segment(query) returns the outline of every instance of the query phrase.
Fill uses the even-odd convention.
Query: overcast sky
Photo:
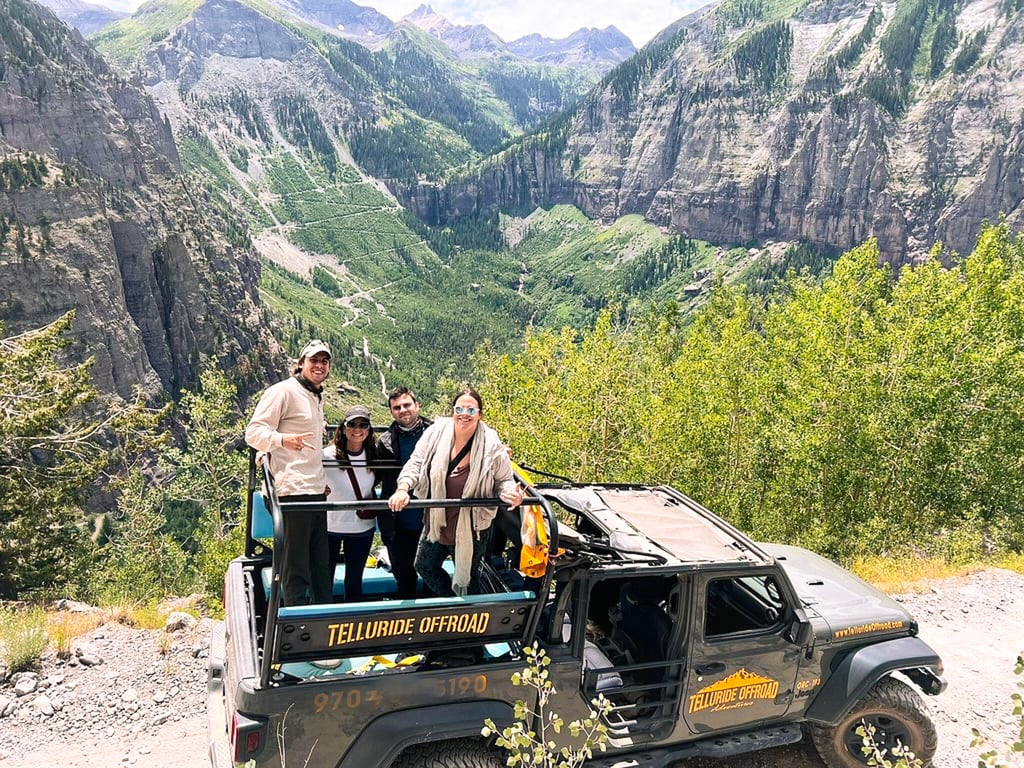
[[[427,0],[435,11],[457,24],[483,23],[507,41],[535,32],[548,37],[561,38],[582,27],[604,28],[612,24],[627,35],[638,48],[669,25],[710,0]],[[359,4],[370,5],[396,21],[417,7],[424,0],[378,0]]]
[[[357,4],[370,6],[396,21],[425,1],[438,13],[457,24],[484,23],[505,40],[510,41],[531,33],[539,33],[547,37],[562,38],[581,27],[604,28],[612,24],[626,34],[637,47],[644,45],[663,28],[711,0],[356,0]],[[130,11],[138,7],[143,0],[91,0],[95,3]]]

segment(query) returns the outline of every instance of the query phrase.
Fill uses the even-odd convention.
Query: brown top
[[[469,462],[454,469],[446,479],[446,499],[462,498],[469,472]],[[438,543],[454,547],[459,514],[462,510],[458,508],[450,508],[445,510],[446,514],[446,524],[441,530]],[[430,525],[425,513],[424,524]]]

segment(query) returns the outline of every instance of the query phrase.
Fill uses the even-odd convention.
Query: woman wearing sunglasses
[[[397,479],[397,489],[389,500],[389,508],[397,512],[409,504],[410,492],[422,499],[499,497],[513,509],[523,501],[523,490],[514,479],[508,452],[495,431],[482,422],[483,401],[475,390],[467,388],[457,394],[452,403],[452,417],[437,419],[423,434]],[[496,507],[467,507],[463,508],[431,508],[424,512],[424,532],[417,551],[416,570],[433,593],[440,596],[475,594],[479,592],[479,567],[489,539],[489,529],[496,515]],[[448,555],[452,555],[455,563],[454,577],[449,577],[441,565]]]
[[[325,464],[330,490],[328,501],[354,501],[374,499],[375,474],[371,468],[376,462],[376,444],[372,431],[369,409],[358,404],[347,409],[342,425],[336,430],[331,444],[324,449],[324,459],[335,459],[337,464],[328,460]],[[329,566],[332,584],[337,565],[344,551],[345,572],[344,581],[346,602],[360,601],[363,597],[362,584],[364,570],[373,541],[376,522],[373,515],[350,509],[328,511]]]

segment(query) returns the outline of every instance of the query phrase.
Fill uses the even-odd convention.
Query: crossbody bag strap
[[[471,449],[475,435],[475,433],[462,449],[457,453],[455,457],[450,460],[447,470],[447,475],[450,476],[454,470]]]
[[[352,488],[357,500],[362,501],[363,498],[358,481],[352,466],[345,467],[346,468]]]

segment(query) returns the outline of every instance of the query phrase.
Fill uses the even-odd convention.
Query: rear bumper
[[[227,714],[224,694],[225,626],[223,622],[219,622],[212,631],[208,669],[207,712],[208,746],[211,765],[215,768],[232,768],[232,764],[227,725]]]

